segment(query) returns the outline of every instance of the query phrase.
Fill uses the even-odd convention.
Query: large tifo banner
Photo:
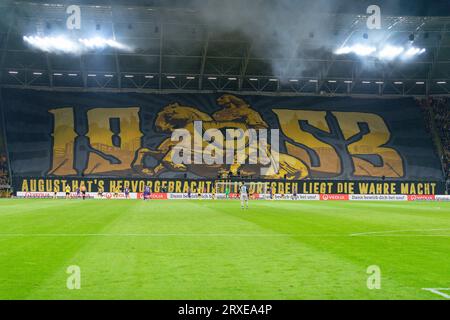
[[[226,172],[256,179],[298,181],[319,180],[336,182],[341,181],[377,181],[392,182],[413,181],[440,184],[443,179],[438,157],[434,153],[430,136],[426,133],[420,111],[413,99],[366,99],[354,98],[239,96],[231,94],[166,94],[54,92],[12,89],[2,89],[6,117],[8,146],[16,190],[22,189],[22,178],[47,177],[63,178],[82,177],[86,179],[103,178],[170,179],[213,179]],[[274,136],[271,129],[279,129],[279,149],[275,151],[268,147],[275,144],[270,138],[265,150],[269,159],[277,158],[278,170],[271,169],[262,174],[263,164],[251,162],[249,153],[234,163],[205,161],[207,153],[216,160],[225,155],[225,142],[205,136],[212,130],[225,137],[229,129],[258,131],[269,130],[269,136]],[[189,141],[181,156],[192,156],[193,162],[177,163],[172,156],[181,139],[175,134],[177,129],[193,136],[200,135],[201,149],[196,149]],[[236,137],[237,144],[242,137]]]

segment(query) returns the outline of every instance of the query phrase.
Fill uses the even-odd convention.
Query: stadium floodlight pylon
[[[226,181],[215,181],[215,191],[217,195],[225,195],[227,188],[230,194],[239,194],[239,188],[242,182],[246,185],[249,193],[250,198],[266,199],[269,196],[267,191],[269,186],[268,182],[244,181]]]

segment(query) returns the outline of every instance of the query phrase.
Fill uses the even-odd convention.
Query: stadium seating
[[[1,126],[2,121],[1,112],[0,113],[0,196],[7,194],[7,192],[10,187],[9,170],[5,140],[3,135],[2,124]]]
[[[450,189],[450,102],[448,98],[444,97],[442,98],[432,98],[419,100],[419,104],[421,108],[425,121],[425,125],[427,132],[431,134],[434,129],[439,141],[439,144],[443,150],[440,150],[442,164],[445,177],[447,181],[447,189]]]

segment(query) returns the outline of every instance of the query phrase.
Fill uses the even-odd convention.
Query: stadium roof
[[[333,12],[313,10],[308,21],[318,21],[315,25],[301,19],[283,23],[274,28],[250,21],[235,28],[224,28],[216,21],[205,16],[204,6],[198,1],[162,1],[154,0],[126,1],[126,6],[120,5],[120,1],[86,1],[69,1],[81,4],[83,27],[81,31],[65,29],[67,1],[43,1],[25,2],[3,1],[0,5],[0,84],[7,87],[126,91],[231,91],[294,94],[342,94],[409,95],[450,94],[450,17],[432,16],[440,8],[440,2],[436,2],[437,6],[414,6],[415,10],[406,9],[413,13],[426,12],[429,16],[382,15],[382,30],[368,31],[363,7],[361,14],[354,13],[354,7],[348,6]],[[72,54],[38,50],[27,44],[23,37],[34,35],[49,36],[63,33],[76,39],[88,35],[114,39],[131,47],[131,51],[112,48],[94,49]],[[361,57],[354,54],[336,55],[333,50],[347,43],[368,43],[374,40],[395,44],[404,43],[423,49],[424,53],[406,61],[399,59],[384,60],[377,57]],[[300,5],[290,11],[306,14]],[[391,12],[398,12],[398,8],[392,8]],[[320,29],[321,21],[327,21]]]

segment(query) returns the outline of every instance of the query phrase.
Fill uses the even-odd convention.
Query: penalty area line
[[[370,232],[354,233],[349,235],[352,236],[357,236],[376,235],[381,235],[395,233],[415,232],[420,232],[439,231],[446,231],[450,230],[450,228],[441,228],[437,229],[421,229],[397,230],[377,231]]]
[[[450,299],[450,295],[440,291],[450,291],[450,288],[422,288],[422,290],[428,291],[440,296],[441,296],[447,299]]]

